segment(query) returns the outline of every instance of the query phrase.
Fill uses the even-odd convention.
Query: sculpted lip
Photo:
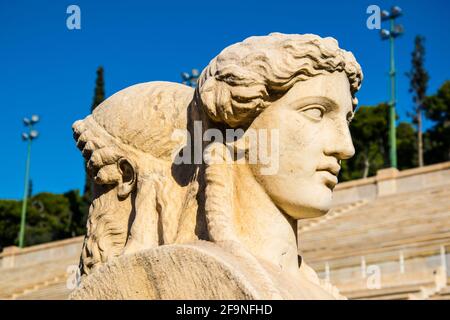
[[[333,189],[336,185],[338,182],[337,176],[340,170],[340,166],[337,164],[327,164],[329,165],[319,166],[316,171],[320,173],[324,177],[325,183],[328,188]]]

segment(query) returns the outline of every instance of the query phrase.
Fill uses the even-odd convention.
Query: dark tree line
[[[89,208],[89,205],[92,199],[92,181],[86,173],[84,191],[81,196],[78,190],[73,190],[63,194],[42,193],[32,196],[32,185],[30,182],[30,198],[27,204],[27,214],[25,240],[26,246],[82,235],[86,232],[86,225]],[[18,235],[20,223],[22,201],[12,200],[0,200],[0,252],[4,247],[18,244]],[[100,66],[97,71],[93,100],[90,111],[92,112],[105,98],[104,81],[104,69]]]
[[[418,166],[424,166],[423,151],[423,110],[426,97],[426,93],[428,85],[429,76],[424,65],[425,55],[424,38],[420,36],[416,36],[414,49],[412,53],[412,62],[411,71],[406,74],[410,81],[410,87],[409,92],[413,94],[413,110],[410,115],[417,129],[417,148]]]
[[[424,98],[421,111],[425,117],[432,121],[433,125],[423,133],[423,144],[418,143],[419,135],[415,125],[408,122],[400,122],[397,126],[397,147],[398,169],[402,170],[419,166],[420,162],[418,147],[423,146],[423,164],[427,165],[446,161],[450,161],[450,81],[446,81],[435,94]],[[342,163],[341,182],[375,175],[378,169],[389,167],[388,130],[389,132],[388,116],[389,108],[387,104],[380,104],[376,106],[362,106],[358,108],[350,128],[356,152],[353,158]]]
[[[427,96],[427,91],[429,76],[425,68],[425,39],[417,35],[414,42],[414,47],[411,57],[411,71],[405,74],[409,78],[410,86],[409,91],[412,95],[412,107],[409,113],[412,123],[402,122],[397,125],[397,147],[398,169],[401,170],[450,160],[450,81],[446,81],[434,95]],[[351,127],[351,131],[356,151],[355,156],[344,163],[340,179],[345,181],[375,175],[377,170],[389,166],[388,134],[389,130],[388,123],[389,107],[385,102],[375,106],[362,106],[357,110]],[[423,128],[424,116],[432,121],[433,125],[424,132]]]
[[[77,189],[63,194],[41,193],[31,197],[27,203],[27,214],[25,240],[26,246],[62,239],[68,238],[83,234],[85,231],[86,219],[83,211],[82,198]],[[12,200],[0,200],[0,250],[5,247],[18,244],[18,236],[20,225],[22,201]]]
[[[426,98],[424,104],[424,112],[427,117],[434,122],[432,128],[425,133],[424,157],[426,163],[433,163],[446,161],[450,161],[450,80],[447,80],[439,89],[436,94]]]

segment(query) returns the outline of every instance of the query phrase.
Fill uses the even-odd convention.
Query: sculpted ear
[[[125,158],[121,158],[117,163],[119,172],[121,176],[118,186],[118,196],[123,199],[127,197],[134,190],[136,183],[136,173],[135,169],[131,163]]]

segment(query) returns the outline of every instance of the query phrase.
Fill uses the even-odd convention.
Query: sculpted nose
[[[353,144],[351,135],[347,123],[341,125],[332,133],[333,137],[331,137],[326,149],[325,148],[325,153],[330,156],[333,156],[340,160],[350,159],[355,153],[355,149]]]

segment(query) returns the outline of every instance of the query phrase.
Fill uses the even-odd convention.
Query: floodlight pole
[[[395,17],[391,17],[390,20],[390,67],[390,72],[391,90],[390,110],[390,128],[389,132],[390,150],[390,157],[391,167],[397,168],[396,128],[396,114],[395,110],[396,104],[396,75],[395,66],[394,43],[394,32],[395,22],[394,24]]]
[[[33,127],[33,121],[28,121],[30,122],[26,124],[28,128],[28,134],[26,135],[27,145],[27,154],[25,174],[24,189],[23,199],[22,204],[21,218],[19,238],[19,247],[22,248],[24,247],[25,230],[26,220],[26,215],[27,203],[29,188],[29,176],[31,156],[31,148],[33,137],[32,133]]]
[[[199,77],[199,73],[197,69],[192,69],[192,71],[191,73],[183,72],[181,75],[182,79],[182,83],[191,87],[196,88],[198,79]]]

